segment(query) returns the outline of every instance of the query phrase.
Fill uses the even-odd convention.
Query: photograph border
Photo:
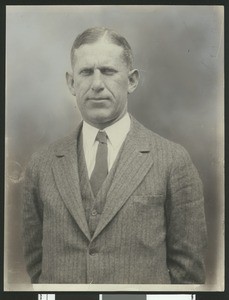
[[[103,291],[107,294],[126,294],[130,293],[143,294],[141,293],[150,294],[158,294],[158,292],[162,293],[162,289],[160,288],[152,293],[148,290],[129,291],[125,289],[120,291],[114,290],[99,290],[95,289],[82,293],[86,289],[75,291],[73,287],[67,291],[59,290],[55,287],[52,288],[50,284],[47,290],[43,286],[38,289],[34,285],[34,292],[28,291],[22,293],[23,289],[18,288],[18,292],[11,292],[4,291],[4,267],[1,274],[1,284],[0,299],[12,299],[16,296],[18,300],[23,299],[29,299],[38,295],[40,291],[56,292],[56,294],[66,294],[66,300],[68,300],[67,294],[72,294],[86,298],[91,296],[98,297],[98,292],[103,293]],[[1,171],[3,176],[1,176],[1,197],[1,216],[2,223],[1,230],[1,252],[2,266],[4,266],[4,255],[3,251],[4,245],[4,180],[5,169],[4,171],[5,144],[4,140],[5,134],[5,74],[5,56],[6,54],[5,47],[1,47],[1,59],[2,67],[1,80],[2,84],[1,95],[1,122],[0,126],[1,142]],[[227,99],[228,91],[227,81],[228,77],[228,62],[226,53],[229,53],[228,40],[228,4],[226,1],[184,1],[158,1],[147,1],[147,4],[152,5],[220,5],[224,6],[225,12],[224,36],[225,36],[224,46],[225,60],[224,64],[225,66],[225,99]],[[120,4],[120,3],[108,1],[103,1],[99,3],[96,1],[66,1],[64,4],[59,1],[35,1],[5,1],[4,5],[1,5],[0,17],[1,21],[1,41],[5,42],[6,12],[5,10],[7,5],[74,5],[85,5],[89,5],[98,4],[96,5]],[[197,299],[203,300],[208,299],[208,300],[215,299],[225,299],[229,296],[228,289],[228,251],[226,251],[228,248],[228,205],[226,200],[225,203],[225,256],[225,291],[219,292],[216,291],[212,292],[200,291],[196,292]],[[189,289],[185,286],[183,290],[176,291],[177,286],[174,286],[174,290],[171,285],[170,289],[165,291],[163,294],[177,294],[186,292],[189,293],[193,293],[197,288],[192,284],[193,288]],[[226,117],[228,110],[225,100],[225,147],[227,148],[228,142],[226,133],[228,128]],[[132,5],[130,4],[139,5],[139,1],[125,1],[124,5]],[[225,200],[228,196],[228,192],[227,181],[225,181]],[[225,175],[227,175],[228,166],[226,160],[226,170]],[[225,148],[225,157],[226,159],[227,150]],[[164,289],[165,285],[160,285]],[[144,1],[140,4],[146,4]]]

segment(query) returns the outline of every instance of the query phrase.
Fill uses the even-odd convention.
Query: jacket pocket
[[[136,195],[131,197],[132,199],[132,203],[135,204],[145,205],[149,206],[154,205],[164,205],[165,197],[164,195]]]

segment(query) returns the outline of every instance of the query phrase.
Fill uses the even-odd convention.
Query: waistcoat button
[[[96,216],[98,214],[96,210],[92,210],[91,214],[92,216]]]
[[[89,251],[89,255],[94,256],[98,253],[93,249]]]

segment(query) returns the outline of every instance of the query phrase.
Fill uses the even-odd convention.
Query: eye
[[[85,76],[89,76],[93,74],[93,69],[88,68],[84,68],[86,69],[82,69],[80,72],[80,75]]]
[[[115,74],[116,72],[117,74],[117,70],[116,70],[112,68],[101,68],[100,70],[102,74],[110,76]]]

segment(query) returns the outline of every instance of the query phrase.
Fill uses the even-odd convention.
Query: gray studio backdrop
[[[223,124],[224,52],[224,33],[223,8],[217,6],[60,6],[7,6],[6,55],[7,84],[6,91],[6,152],[5,235],[5,282],[12,284],[28,283],[29,279],[26,273],[23,257],[21,230],[21,215],[22,199],[21,194],[24,169],[32,153],[41,147],[73,131],[81,119],[73,97],[68,90],[65,80],[65,72],[70,69],[70,49],[77,34],[91,26],[105,26],[110,27],[123,34],[132,46],[135,57],[135,65],[140,71],[141,76],[139,86],[129,100],[129,111],[147,127],[161,135],[184,146],[189,152],[198,169],[203,182],[206,202],[206,214],[209,238],[206,256],[207,276],[207,284],[214,285],[223,283],[224,256],[223,249],[223,214],[224,210],[223,179]]]

